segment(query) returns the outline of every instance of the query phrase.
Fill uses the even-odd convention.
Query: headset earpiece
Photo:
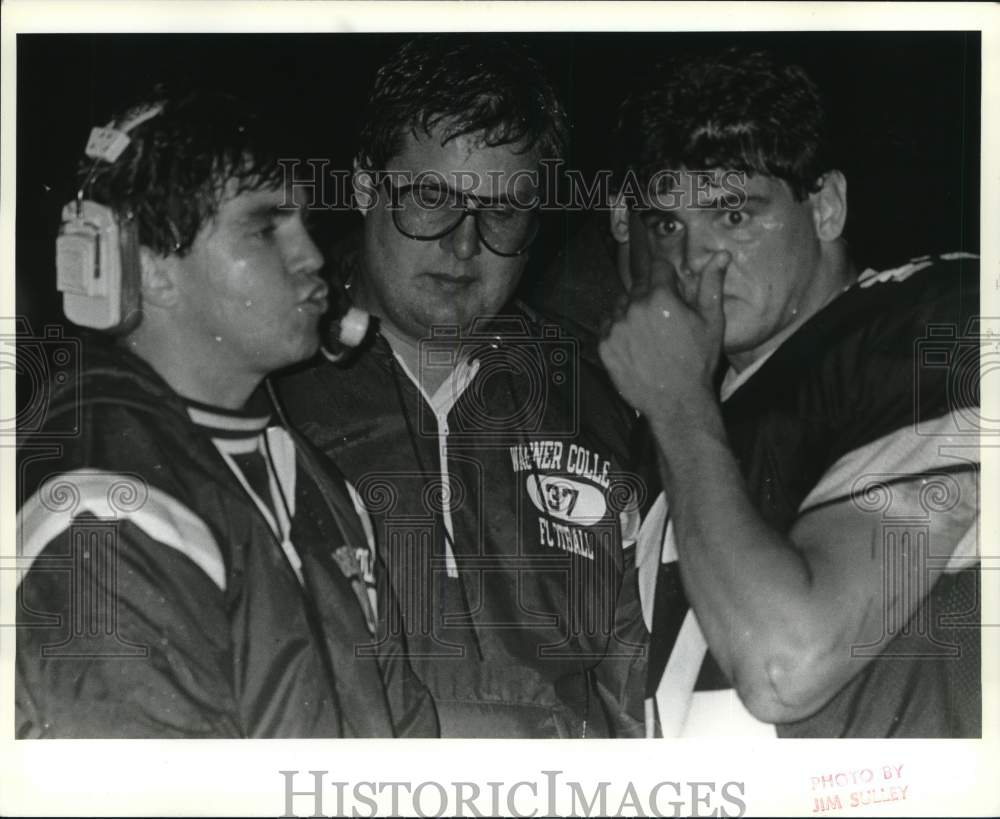
[[[63,295],[63,313],[75,324],[112,333],[126,333],[139,322],[141,303],[141,267],[136,227],[131,215],[120,215],[108,207],[84,197],[94,170],[100,162],[114,163],[129,144],[128,131],[162,111],[162,105],[153,105],[139,111],[117,130],[110,126],[92,128],[85,151],[86,155],[94,160],[94,165],[76,198],[62,209],[62,223],[56,245],[57,288]]]
[[[63,222],[56,245],[57,288],[63,293],[63,312],[69,320],[79,325],[114,333],[126,332],[134,327],[140,316],[141,274],[138,245],[134,223],[130,220],[120,220],[110,208],[88,200],[75,200],[64,207],[62,215]]]

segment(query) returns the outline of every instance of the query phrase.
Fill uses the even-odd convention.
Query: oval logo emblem
[[[562,476],[538,476],[531,474],[526,477],[526,488],[530,498],[538,510],[560,520],[580,525],[592,526],[604,517],[606,510],[606,502],[601,490],[589,484],[578,482]]]

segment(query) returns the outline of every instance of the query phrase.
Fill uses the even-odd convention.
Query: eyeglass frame
[[[387,176],[380,180],[390,193],[390,209],[394,226],[401,235],[416,241],[436,241],[450,234],[460,227],[467,217],[471,215],[474,220],[478,238],[488,250],[498,256],[506,258],[516,258],[525,254],[537,238],[540,228],[540,221],[537,204],[530,208],[534,213],[533,231],[521,250],[511,253],[500,252],[485,238],[479,219],[479,214],[490,209],[490,205],[483,206],[480,198],[475,195],[454,190],[448,186],[444,189],[462,202],[461,215],[452,226],[438,233],[428,236],[420,236],[412,234],[402,228],[399,223],[399,213],[404,209],[396,203],[400,195],[420,186],[414,183],[395,187]],[[478,207],[471,206],[470,201],[480,206]]]

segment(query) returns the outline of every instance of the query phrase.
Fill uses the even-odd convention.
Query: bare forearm
[[[699,406],[686,406],[684,412],[650,419],[660,450],[661,470],[675,528],[682,575],[689,596],[712,651],[752,709],[754,699],[764,715],[796,698],[803,686],[798,677],[806,658],[825,643],[814,603],[811,568],[790,541],[765,523],[754,508],[735,459],[729,449],[717,404],[707,400]]]

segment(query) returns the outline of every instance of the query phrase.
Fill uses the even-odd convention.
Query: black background
[[[829,97],[849,185],[848,239],[859,266],[891,267],[922,253],[979,249],[980,34],[951,32],[793,32],[759,34],[727,33],[570,33],[518,35],[545,65],[565,101],[574,124],[569,164],[590,173],[606,166],[616,107],[634,80],[673,49],[713,45],[774,47],[807,69]],[[329,160],[333,168],[350,168],[358,122],[375,69],[406,39],[405,35],[356,34],[184,35],[21,35],[17,39],[17,311],[38,332],[42,325],[61,319],[54,284],[54,244],[61,206],[73,196],[73,173],[92,125],[105,124],[118,109],[159,81],[228,85],[257,94],[286,125],[299,155]],[[583,223],[581,214],[549,215],[543,239],[533,252],[526,287],[536,286],[551,256],[568,242]],[[318,222],[317,241],[326,250],[360,226],[360,218],[350,213],[325,214]]]

